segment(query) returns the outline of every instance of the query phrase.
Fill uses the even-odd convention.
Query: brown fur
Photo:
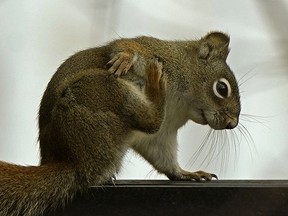
[[[41,215],[47,208],[53,209],[72,199],[74,194],[78,191],[85,191],[89,185],[96,185],[103,184],[111,179],[120,167],[122,158],[129,146],[129,141],[135,131],[142,131],[146,133],[152,133],[158,130],[162,122],[165,94],[165,80],[162,76],[161,66],[157,61],[153,61],[147,68],[147,83],[144,94],[132,84],[122,79],[116,79],[105,70],[97,69],[88,69],[71,78],[62,89],[50,113],[51,120],[45,127],[40,129],[40,146],[46,145],[41,149],[42,155],[42,161],[41,166],[29,167],[18,166],[5,163],[0,163],[0,215]],[[135,110],[142,110],[138,114]]]
[[[191,41],[165,41],[150,37],[141,37],[130,39],[122,39],[114,41],[105,46],[85,50],[75,54],[63,63],[51,79],[43,96],[39,112],[39,137],[41,156],[41,165],[37,167],[27,167],[14,165],[0,162],[0,215],[41,215],[44,211],[53,209],[64,204],[72,199],[75,193],[85,191],[90,185],[103,184],[111,179],[120,168],[122,159],[128,148],[132,148],[146,159],[159,173],[163,173],[171,179],[184,180],[211,180],[215,175],[201,171],[195,172],[189,172],[180,168],[177,159],[177,130],[186,123],[189,119],[201,124],[207,124],[216,129],[225,129],[229,123],[231,128],[237,126],[240,109],[240,101],[237,83],[233,74],[226,63],[226,58],[228,54],[229,36],[218,32],[213,32],[199,40]],[[230,83],[232,91],[231,96],[223,99],[217,98],[212,90],[213,82],[223,77]],[[115,78],[108,70],[106,64],[110,62],[110,71],[121,78]],[[163,62],[163,66],[155,59],[155,55]],[[166,74],[162,74],[162,67]]]

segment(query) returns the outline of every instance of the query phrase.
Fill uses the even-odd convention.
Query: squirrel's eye
[[[222,99],[225,98],[229,97],[231,94],[231,87],[227,79],[223,78],[220,79],[215,81],[213,85],[213,89],[214,93],[217,97],[222,98]]]

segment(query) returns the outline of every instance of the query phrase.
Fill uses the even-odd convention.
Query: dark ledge
[[[247,216],[252,215],[288,215],[288,180],[228,180],[205,182],[186,182],[159,180],[150,181],[146,180],[119,180],[112,184],[99,187],[91,187],[88,194],[81,196],[77,196],[72,203],[68,204],[64,209],[58,209],[55,214],[48,214],[58,216],[90,216],[94,215],[101,216],[110,216],[119,215],[128,216],[132,215],[139,216],[155,216],[202,215],[243,215]]]

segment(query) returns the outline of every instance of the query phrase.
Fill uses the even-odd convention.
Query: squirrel
[[[171,180],[211,180],[218,177],[214,174],[202,171],[190,172],[181,168],[177,159],[177,130],[190,120],[203,125],[208,125],[215,130],[232,129],[237,126],[241,108],[239,92],[236,78],[226,62],[229,51],[229,36],[221,32],[211,32],[198,40],[167,41],[145,36],[127,39],[123,38],[111,42],[106,45],[81,51],[73,55],[62,63],[48,84],[41,101],[39,112],[39,140],[41,161],[39,166],[22,166],[0,162],[0,215],[22,215],[26,216],[41,215],[45,212],[50,211],[71,201],[76,194],[86,192],[91,185],[102,185],[110,181],[121,168],[121,162],[127,150],[131,148],[145,159],[160,173],[164,174]]]

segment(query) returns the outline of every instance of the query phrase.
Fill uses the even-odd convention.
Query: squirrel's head
[[[189,90],[184,94],[190,98],[189,114],[189,118],[195,122],[201,124],[207,124],[212,128],[217,130],[226,129],[232,129],[237,126],[241,107],[238,86],[237,82],[233,73],[227,64],[226,61],[229,51],[229,37],[225,34],[218,32],[213,32],[208,34],[197,42],[197,45],[193,52],[194,55],[192,65],[193,63],[193,70],[189,72],[186,78],[191,79]]]

